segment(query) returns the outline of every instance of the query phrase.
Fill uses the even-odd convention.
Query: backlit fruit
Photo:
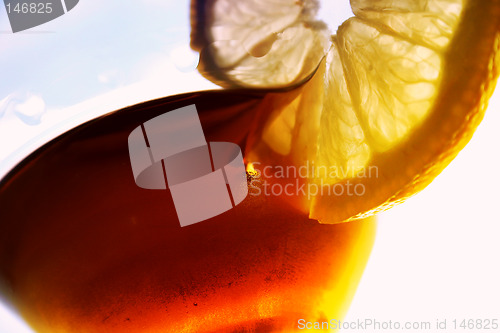
[[[322,223],[334,223],[367,217],[391,207],[418,192],[433,180],[467,143],[482,118],[496,83],[500,58],[500,0],[473,1],[459,0],[350,0],[355,15],[342,24],[332,39],[326,57],[317,63],[315,76],[304,85],[290,92],[268,94],[259,109],[267,118],[250,136],[246,160],[261,166],[309,166],[309,173],[304,182],[317,185],[314,193],[295,197],[291,202]],[[225,84],[246,85],[246,80],[236,80],[232,73],[240,69],[238,63],[231,68],[210,66],[211,70],[229,78]],[[263,74],[256,68],[253,82],[256,87],[260,75],[263,88],[274,75],[272,69]],[[357,188],[362,195],[344,195],[348,188]],[[297,1],[294,6],[308,8],[309,1]],[[235,27],[228,24],[213,28],[230,31]],[[275,30],[268,29],[259,35],[263,40]],[[213,58],[217,58],[217,48],[211,48]],[[274,48],[263,57],[273,57]],[[306,69],[299,61],[296,68]],[[202,69],[208,66],[202,57]],[[210,1],[213,7],[221,1]],[[324,31],[317,31],[318,39]],[[247,5],[254,2],[242,1]]]
[[[307,0],[303,1],[289,0],[268,1],[256,0],[235,1],[231,0],[192,0],[192,16],[191,47],[200,52],[201,61],[198,68],[203,75],[223,87],[235,86],[257,88],[267,88],[286,87],[300,83],[309,78],[328,49],[330,35],[326,25],[315,18],[319,5],[318,1]]]

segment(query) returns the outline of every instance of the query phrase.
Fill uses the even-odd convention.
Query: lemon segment
[[[364,20],[390,34],[395,34],[401,38],[409,40],[413,43],[425,46],[437,50],[443,50],[448,45],[455,30],[464,6],[465,1],[459,0],[433,0],[429,1],[407,0],[350,0],[353,12],[357,18]]]
[[[438,88],[441,68],[441,56],[433,50],[384,33],[377,29],[356,18],[352,18],[344,23],[338,31],[338,40],[341,59],[344,66],[344,71],[348,88],[359,122],[371,148],[378,152],[387,151],[400,141],[416,126],[425,118],[429,111]]]
[[[324,59],[318,67],[315,75],[306,83],[294,91],[284,92],[270,93],[265,96],[261,105],[260,109],[270,114],[265,123],[261,138],[263,143],[276,154],[288,157],[288,162],[298,166],[303,165],[308,161],[312,161],[316,159],[317,151],[317,137],[320,130],[320,119],[323,108],[325,93],[324,77],[326,64]]]
[[[315,174],[315,180],[322,179],[327,183],[334,183],[345,178],[352,177],[369,162],[371,151],[353,106],[345,78],[342,64],[336,43],[334,43],[327,56],[326,85],[323,108],[320,125],[321,129],[318,134],[318,153],[316,159],[319,173]],[[334,172],[326,172],[329,170]]]
[[[286,87],[303,82],[314,72],[330,46],[330,34],[326,25],[315,19],[319,4],[314,0],[275,0],[271,1],[255,0],[214,0],[210,1],[192,1],[199,6],[192,10],[192,16],[196,17],[192,31],[191,42],[192,48],[200,52],[200,63],[198,68],[201,74],[222,86],[233,87],[275,88]]]

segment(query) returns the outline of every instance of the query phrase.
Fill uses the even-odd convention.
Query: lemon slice
[[[432,0],[350,0],[354,16],[343,23],[332,38],[330,47],[313,78],[295,90],[281,93],[267,93],[260,106],[259,114],[267,114],[257,127],[249,141],[247,160],[253,165],[289,165],[308,168],[307,178],[300,180],[308,185],[308,193],[294,202],[294,206],[309,211],[310,217],[324,223],[334,223],[367,217],[403,201],[423,188],[445,167],[468,141],[483,115],[496,82],[498,74],[500,35],[500,1]],[[269,179],[273,181],[284,184],[281,179]]]
[[[327,180],[347,187],[350,180],[352,186],[359,185],[363,195],[340,196],[324,193],[315,197],[311,203],[310,217],[332,223],[360,218],[387,209],[423,189],[450,162],[469,140],[482,117],[494,88],[498,74],[500,31],[500,1],[374,1],[356,0],[351,2],[356,17],[345,22],[339,30],[336,43],[338,47],[338,60],[342,65],[346,86],[332,89],[348,89],[352,108],[347,107],[338,111],[336,117],[329,112],[326,103],[323,109],[317,158],[320,164],[341,166],[351,172],[346,177]],[[352,130],[343,130],[340,124],[330,137],[326,130],[342,112],[345,118],[357,119],[350,124]],[[336,142],[349,143],[343,150],[334,149]],[[345,152],[356,152],[354,158]],[[330,71],[330,81],[335,74]],[[351,133],[360,133],[355,138]]]
[[[200,52],[200,63],[198,69],[206,77],[224,87],[238,86],[242,87],[269,88],[285,87],[302,82],[312,74],[329,47],[329,32],[325,24],[314,19],[318,9],[318,2],[310,0],[297,1],[292,0],[264,1],[260,0],[217,0],[213,1],[193,1],[192,11],[193,23],[191,41],[192,48]]]

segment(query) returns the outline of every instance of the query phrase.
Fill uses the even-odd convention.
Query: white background
[[[97,114],[142,101],[181,92],[215,88],[195,73],[196,57],[189,49],[189,29],[187,4],[183,2],[150,0],[94,2],[82,0],[77,7],[61,18],[23,33],[11,34],[4,9],[0,8],[0,132],[0,175],[13,163],[43,140]],[[500,218],[498,214],[500,202],[499,150],[497,146],[500,142],[500,90],[495,93],[485,118],[469,144],[439,177],[421,193],[400,206],[380,215],[375,246],[354,300],[345,321],[369,318],[380,321],[428,321],[461,319],[500,318],[500,271],[498,258],[500,253]],[[321,15],[333,28],[351,14],[347,0],[334,5],[333,1],[322,8]],[[0,333],[31,332],[13,313],[0,305]],[[44,64],[51,64],[49,72]]]

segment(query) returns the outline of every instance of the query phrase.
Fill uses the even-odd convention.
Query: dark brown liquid
[[[168,111],[187,105],[196,104],[207,140],[236,142],[244,148],[246,135],[255,122],[260,97],[236,92],[218,91],[183,95],[149,102],[121,110],[78,127],[39,149],[12,171],[0,184],[0,291],[6,301],[13,305],[36,330],[42,332],[202,332],[283,331],[296,329],[298,319],[315,320],[342,316],[351,299],[367,259],[373,240],[375,224],[373,220],[336,225],[321,225],[277,198],[248,196],[238,207],[211,219],[181,229],[169,191],[143,190],[135,185],[130,164],[127,140],[129,133],[143,122]]]

